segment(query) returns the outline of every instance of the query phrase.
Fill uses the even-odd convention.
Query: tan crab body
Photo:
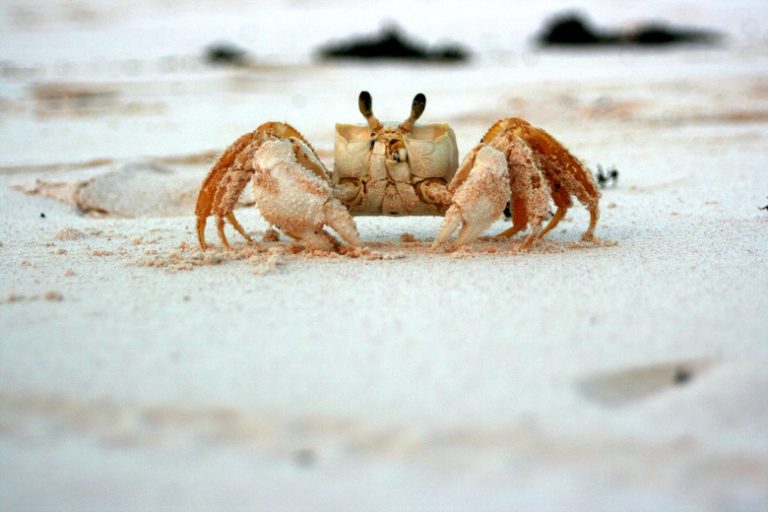
[[[373,136],[369,126],[336,124],[333,180],[345,204],[353,215],[440,215],[445,205],[433,201],[422,191],[428,186],[433,188],[442,187],[446,189],[456,170],[458,161],[458,151],[453,130],[446,123],[415,126],[410,132],[402,134],[403,149],[390,150],[393,140],[397,141],[397,123],[383,123],[381,137]]]
[[[598,204],[600,195],[590,171],[548,133],[518,118],[504,118],[493,126],[459,166],[456,140],[453,130],[445,123],[415,125],[427,105],[425,95],[419,94],[413,99],[410,116],[401,123],[382,123],[373,115],[371,95],[363,90],[357,103],[368,125],[336,124],[334,171],[329,172],[304,137],[289,124],[268,122],[235,141],[220,157],[202,184],[196,205],[197,231],[201,248],[206,248],[205,229],[207,216],[215,215],[218,235],[225,247],[229,247],[224,230],[227,219],[248,242],[254,242],[234,217],[234,207],[245,186],[252,178],[255,204],[267,222],[309,247],[327,250],[337,249],[340,243],[325,229],[330,227],[348,244],[358,247],[361,243],[352,215],[445,215],[433,248],[446,244],[453,233],[460,227],[454,246],[468,244],[498,219],[507,204],[512,208],[513,226],[498,236],[504,238],[530,228],[521,248],[526,249],[557,225],[576,197],[590,212],[590,224],[582,239],[592,240],[599,213]],[[548,215],[550,197],[558,208],[546,227],[541,226]]]

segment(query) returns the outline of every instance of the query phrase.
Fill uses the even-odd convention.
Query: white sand
[[[2,72],[0,88],[0,510],[113,510],[758,510],[768,508],[768,330],[768,212],[757,209],[768,202],[768,40],[742,32],[726,50],[536,54],[501,49],[509,40],[486,40],[477,26],[460,39],[494,51],[470,67],[308,66],[297,42],[287,43],[290,66],[251,70],[211,70],[181,55],[182,69],[162,70],[161,54],[121,48],[137,25],[141,35],[184,11],[180,4],[158,12],[138,2],[125,20],[84,28],[54,9],[29,29],[6,9]],[[390,259],[309,257],[284,253],[273,243],[271,253],[251,253],[241,245],[229,257],[198,255],[187,200],[208,168],[204,156],[184,162],[174,157],[205,155],[267,119],[290,120],[328,156],[334,122],[357,122],[356,97],[361,88],[370,89],[380,118],[405,117],[413,93],[423,90],[429,98],[424,120],[452,122],[464,153],[499,115],[522,115],[553,133],[589,164],[619,167],[619,184],[604,191],[598,235],[615,246],[572,248],[588,221],[583,209],[574,207],[567,222],[531,253],[483,252],[432,255],[425,250],[441,223],[439,218],[357,218],[362,237]],[[72,204],[18,191],[55,183],[67,198],[77,183],[96,177],[100,200],[124,216],[85,216]],[[694,21],[733,31],[766,8],[745,1],[737,14],[715,2],[695,12]],[[36,86],[71,83],[110,94],[89,102],[42,100]],[[240,22],[220,14],[203,35],[186,36],[188,54]],[[171,174],[152,175],[146,194],[127,168],[136,163],[170,168]],[[240,208],[237,217],[258,238],[267,227],[252,208]],[[611,7],[601,23],[647,17]],[[89,29],[98,41],[112,34],[114,47],[78,42]],[[189,12],[179,21],[185,28],[201,21]],[[660,13],[680,21],[687,13],[671,8]],[[175,189],[181,199],[168,207],[163,198]],[[124,55],[138,59],[138,72],[125,64]],[[421,242],[398,243],[404,232]],[[110,20],[115,11],[93,5]],[[325,40],[327,28],[307,38]],[[499,221],[490,234],[509,226]],[[437,39],[436,21],[427,32]]]

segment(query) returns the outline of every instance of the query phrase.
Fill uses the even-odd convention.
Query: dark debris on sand
[[[607,169],[602,169],[604,168],[600,165],[597,166],[598,171],[595,177],[597,181],[598,185],[600,189],[605,189],[609,185],[615,186],[618,184],[619,172],[617,168],[611,167]]]
[[[355,37],[345,41],[332,42],[318,49],[318,54],[322,60],[348,59],[365,60],[396,60],[453,63],[466,62],[469,58],[469,52],[459,45],[446,45],[431,47],[412,40],[407,36],[396,26],[388,26],[378,33],[369,36]]]
[[[538,45],[543,46],[660,46],[678,44],[687,44],[710,45],[717,44],[721,39],[720,34],[706,30],[671,27],[662,23],[649,23],[627,31],[603,31],[594,28],[590,22],[578,14],[568,13],[554,16],[547,22],[543,31],[537,38]]]

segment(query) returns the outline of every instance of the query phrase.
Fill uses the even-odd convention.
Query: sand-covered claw
[[[457,228],[462,227],[453,243],[456,247],[467,244],[483,233],[502,213],[510,198],[510,189],[507,163],[503,153],[488,145],[480,144],[468,154],[448,187],[453,193],[452,204],[448,209],[435,241],[432,246],[433,251],[447,242]]]
[[[329,176],[323,165],[310,148],[300,140],[293,138],[265,141],[254,154],[253,165],[255,172],[253,184],[254,200],[264,219],[288,235],[315,249],[332,250],[338,249],[340,243],[325,230],[325,226],[330,227],[347,243],[356,247],[361,244],[357,229],[348,211],[334,195]]]
[[[195,211],[197,218],[197,230],[200,247],[204,250],[208,245],[205,240],[206,217],[215,216],[218,235],[223,245],[230,247],[224,232],[226,220],[249,242],[254,242],[234,216],[233,210],[245,186],[252,179],[255,203],[266,221],[312,248],[331,250],[339,247],[339,242],[324,229],[325,225],[331,227],[350,245],[360,245],[359,235],[348,211],[333,194],[329,173],[305,138],[295,128],[285,123],[269,122],[261,125],[256,130],[241,137],[222,154],[205,179],[199,192]]]

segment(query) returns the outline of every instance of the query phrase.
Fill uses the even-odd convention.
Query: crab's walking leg
[[[256,131],[242,136],[226,149],[211,170],[205,179],[198,194],[195,211],[197,218],[196,226],[199,244],[202,249],[208,248],[205,238],[205,229],[207,217],[211,214],[215,207],[215,200],[217,193],[222,187],[222,182],[230,171],[232,166],[237,158],[254,140],[256,136]]]
[[[541,225],[548,211],[548,190],[545,179],[540,168],[536,163],[533,152],[526,142],[512,131],[508,130],[493,138],[489,145],[501,151],[505,155],[508,168],[509,184],[511,196],[509,200],[512,207],[513,226],[503,232],[498,236],[503,238],[510,237],[525,229],[530,225],[530,231],[525,239],[521,248],[526,249],[541,236]]]
[[[525,207],[525,201],[521,198],[516,198],[512,201],[513,205],[512,209],[513,211],[512,221],[513,219],[513,226],[496,236],[499,238],[509,238],[526,229],[528,222],[528,216]]]
[[[565,216],[568,210],[572,205],[571,199],[568,193],[558,185],[556,185],[552,193],[552,197],[557,207],[557,209],[555,213],[541,233],[542,238],[549,232],[554,229]]]
[[[249,243],[254,243],[253,239],[247,233],[240,223],[236,219],[233,212],[229,212],[226,217],[230,222],[237,232],[241,234]]]
[[[226,237],[225,230],[225,223],[224,218],[220,216],[216,216],[216,227],[219,238],[223,246],[227,249],[231,248]]]
[[[590,171],[561,144],[545,131],[533,126],[520,118],[507,118],[499,121],[484,135],[483,142],[490,142],[508,133],[514,133],[528,145],[533,153],[535,162],[548,182],[552,191],[552,196],[558,208],[555,216],[543,231],[541,236],[553,229],[565,215],[567,208],[571,206],[570,195],[574,196],[586,207],[590,214],[590,223],[588,229],[582,236],[582,240],[592,240],[599,215],[599,206],[600,192]],[[561,187],[563,196],[559,197]]]
[[[594,233],[599,217],[599,207],[596,201],[594,204],[589,206],[588,209],[590,216],[590,222],[588,228],[586,232],[582,234],[582,240],[587,241],[595,241]]]
[[[221,180],[214,196],[213,210],[217,219],[217,232],[224,247],[230,248],[224,232],[225,219],[230,220],[234,227],[239,232],[250,242],[252,241],[234,216],[233,211],[242,192],[254,173],[252,163],[253,155],[261,143],[255,141],[238,154],[233,164]]]
[[[207,249],[207,244],[205,238],[205,229],[207,221],[207,215],[205,216],[198,216],[196,220],[196,229],[199,245],[201,249]]]

